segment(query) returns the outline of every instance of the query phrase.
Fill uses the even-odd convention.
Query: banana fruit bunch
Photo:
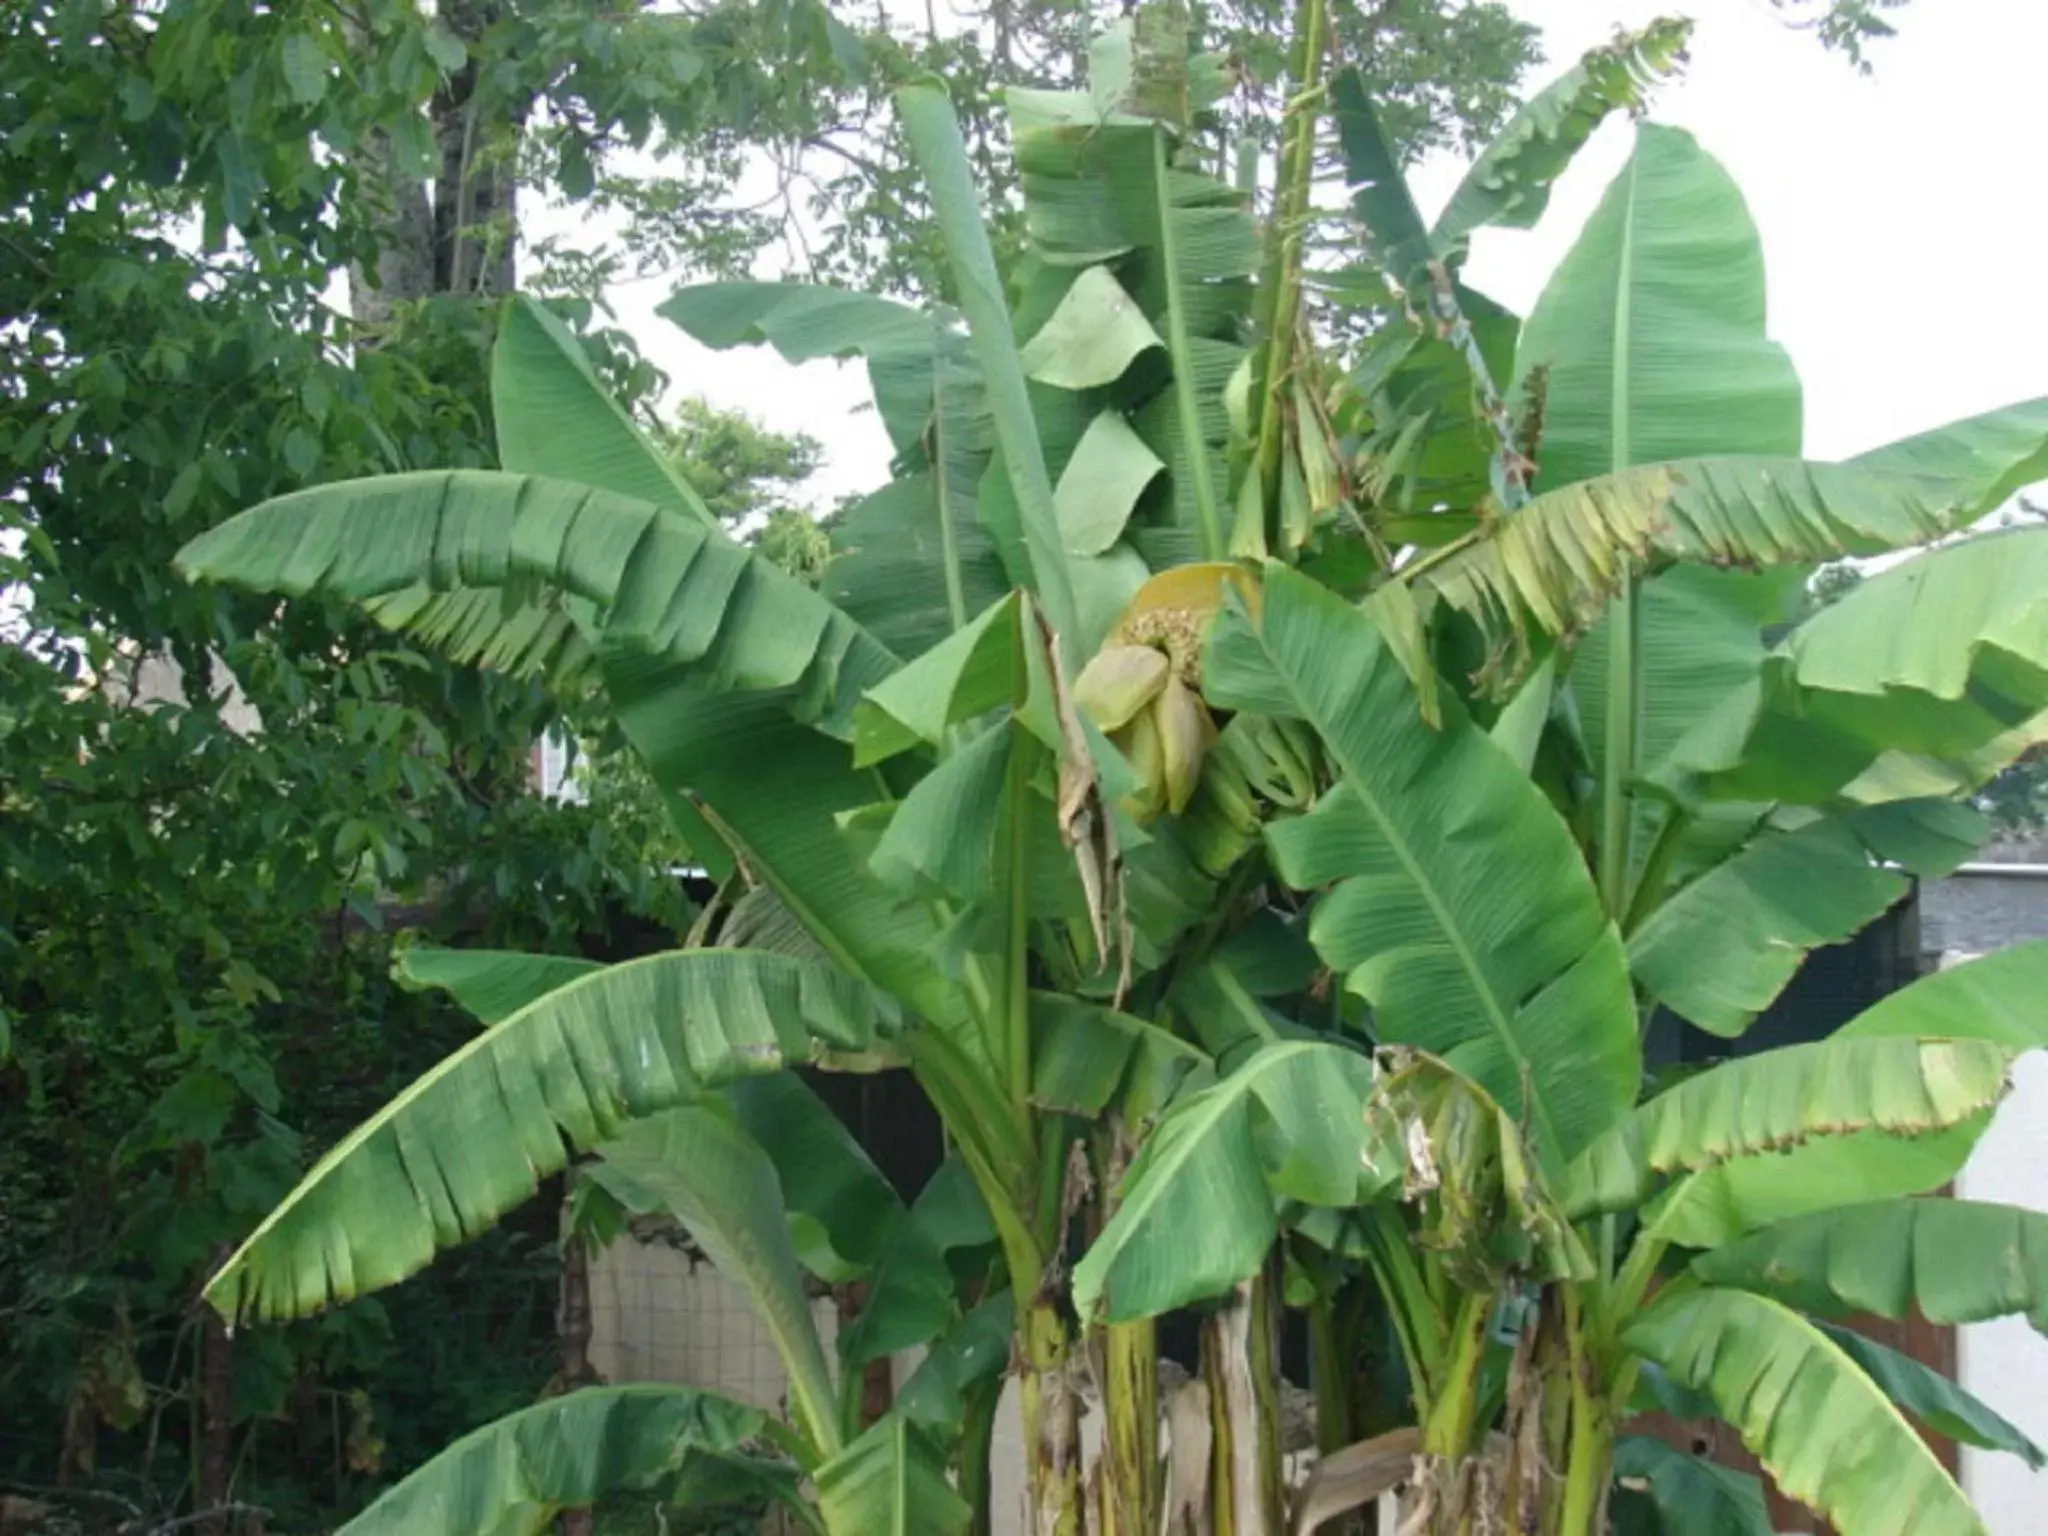
[[[1274,808],[1297,812],[1309,808],[1318,791],[1323,759],[1313,731],[1299,721],[1263,715],[1238,714],[1222,730],[1204,764],[1199,784],[1182,824],[1189,849],[1204,872],[1219,878],[1259,841],[1263,825]]]
[[[1074,702],[1123,754],[1141,781],[1139,789],[1123,798],[1119,806],[1141,824],[1186,810],[1201,779],[1203,762],[1219,739],[1217,724],[1201,692],[1201,661],[1208,630],[1228,588],[1235,587],[1256,612],[1259,590],[1255,572],[1229,562],[1184,565],[1157,574],[1141,587],[1074,684]]]
[[[1323,762],[1315,734],[1300,722],[1259,715],[1238,714],[1220,729],[1201,690],[1202,647],[1227,590],[1234,588],[1256,616],[1262,596],[1255,571],[1232,562],[1181,566],[1156,575],[1141,588],[1074,684],[1074,704],[1118,747],[1142,783],[1119,803],[1141,826],[1166,813],[1182,816],[1191,852],[1210,875],[1222,874],[1256,842],[1269,808],[1304,809],[1315,799]]]

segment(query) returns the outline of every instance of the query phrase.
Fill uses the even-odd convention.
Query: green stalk
[[[1312,1384],[1317,1410],[1317,1443],[1319,1452],[1328,1453],[1350,1443],[1356,1437],[1351,1414],[1350,1343],[1338,1321],[1334,1297],[1319,1291],[1308,1309]]]
[[[1255,317],[1265,354],[1255,380],[1257,454],[1251,472],[1260,476],[1263,504],[1270,509],[1278,504],[1283,419],[1278,396],[1291,370],[1299,309],[1301,253],[1313,179],[1316,127],[1326,43],[1326,0],[1299,0],[1294,31],[1299,51],[1294,62],[1294,92],[1286,111],[1286,135],[1281,153],[1268,246]]]
[[[1568,1377],[1569,1431],[1565,1455],[1562,1499],[1556,1526],[1547,1536],[1605,1536],[1605,1512],[1612,1469],[1615,1429],[1608,1397],[1599,1382],[1597,1352],[1581,1312],[1577,1288],[1567,1285],[1563,1292]]]
[[[1438,1314],[1398,1213],[1390,1206],[1381,1202],[1370,1209],[1374,1276],[1387,1300],[1420,1410],[1424,1397],[1433,1397],[1443,1370],[1443,1339]]]
[[[1012,745],[1006,770],[1005,810],[1008,822],[1004,860],[1008,926],[1003,999],[1000,1007],[1003,1024],[1003,1057],[1008,1073],[1010,1097],[1020,1123],[1031,1124],[1030,1100],[1032,1061],[1029,997],[1029,907],[1030,779],[1040,745],[1019,723],[1011,724]]]
[[[990,1475],[994,1424],[1003,1379],[999,1376],[975,1389],[965,1401],[959,1455],[959,1492],[971,1511],[970,1536],[993,1536]]]
[[[1604,908],[1617,923],[1625,919],[1628,912],[1632,860],[1633,800],[1628,788],[1636,770],[1639,701],[1637,595],[1632,581],[1620,591],[1609,611],[1610,629],[1603,770],[1601,788],[1601,836],[1597,856],[1597,877]]]
[[[1643,870],[1635,883],[1623,929],[1624,936],[1633,932],[1657,908],[1659,896],[1683,845],[1684,833],[1691,827],[1694,818],[1691,813],[1679,807],[1667,807],[1664,818],[1645,858]]]
[[[1632,860],[1633,806],[1628,787],[1636,772],[1639,730],[1639,637],[1636,586],[1632,580],[1624,585],[1611,607],[1601,806],[1601,836],[1596,873],[1604,907],[1617,923],[1627,916]],[[1632,216],[1625,221],[1610,363],[1610,470],[1620,472],[1634,463],[1630,415],[1631,385],[1633,235],[1635,222]],[[1629,195],[1633,203],[1636,160],[1631,160]]]
[[[1226,546],[1201,425],[1177,248],[1176,222],[1170,196],[1166,128],[1156,124],[1152,136],[1154,181],[1167,300],[1166,311],[1176,404],[1189,479],[1195,498],[1205,557],[1212,561],[1224,558]]]
[[[963,580],[950,492],[944,350],[938,341],[938,326],[935,319],[933,361],[934,488],[938,511],[941,551],[950,626],[956,631],[965,626],[967,619]]]
[[[1577,1368],[1573,1373],[1570,1401],[1572,1417],[1559,1536],[1605,1536],[1606,1528],[1604,1515],[1612,1472],[1615,1431],[1604,1395],[1592,1391]]]
[[[1450,1352],[1423,1429],[1423,1451],[1454,1467],[1463,1461],[1475,1441],[1480,1366],[1483,1361],[1493,1300],[1489,1295],[1467,1294],[1459,1301],[1450,1343]]]

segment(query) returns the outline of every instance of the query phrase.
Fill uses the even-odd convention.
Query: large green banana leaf
[[[830,1536],[966,1536],[973,1514],[947,1477],[944,1457],[924,1432],[899,1411],[886,1415],[814,1472],[819,1507]]]
[[[1571,835],[1542,794],[1503,751],[1446,705],[1442,730],[1424,725],[1406,672],[1367,616],[1303,576],[1271,564],[1258,621],[1237,610],[1219,619],[1207,650],[1205,688],[1224,707],[1300,718],[1317,730],[1340,782],[1307,816],[1275,823],[1267,833],[1277,869],[1296,890],[1328,889],[1312,915],[1310,935],[1320,953],[1372,1004],[1378,1037],[1442,1055],[1529,1128],[1544,1164],[1555,1169],[1615,1123],[1636,1096],[1642,1060],[1620,942],[1603,914]]]
[[[1428,582],[1495,635],[1569,634],[1590,623],[1627,583],[1676,560],[1725,565],[1806,564],[1927,543],[1966,524],[1975,503],[1966,485],[1791,458],[1726,457],[1650,462],[1551,488],[1514,513],[1490,522],[1475,541],[1428,568]]]
[[[732,282],[682,288],[658,311],[711,348],[766,342],[792,362],[855,353],[865,357],[879,413],[902,459],[898,478],[854,505],[833,528],[834,555],[822,584],[827,596],[899,655],[920,655],[1010,586],[997,547],[977,515],[978,486],[993,444],[992,421],[968,340],[955,326],[892,301],[811,284]]]
[[[1926,1193],[1947,1184],[1961,1169],[1990,1117],[1979,1111],[1948,1129],[1903,1139],[1876,1130],[1823,1138],[1780,1152],[1732,1158],[1677,1184],[1648,1218],[1660,1236],[1689,1247],[1711,1248],[1773,1223],[1838,1206]],[[2016,1052],[2048,1045],[2039,999],[2048,985],[2048,942],[2036,940],[1926,976],[1881,1000],[1835,1033],[1834,1042],[1884,1038],[1984,1040]]]
[[[1177,60],[1148,57],[1130,98],[1104,104],[1104,115],[1047,111],[1045,96],[1013,98],[1012,113],[1032,265],[1019,315],[1033,376],[1046,383],[1087,389],[1116,385],[1100,398],[1105,417],[1131,428],[1122,458],[1134,466],[1152,462],[1168,473],[1167,520],[1184,535],[1176,550],[1221,553],[1227,475],[1221,454],[1230,433],[1223,392],[1244,354],[1240,335],[1251,304],[1249,278],[1258,263],[1258,238],[1241,194],[1203,169],[1180,161],[1181,123],[1151,115],[1158,104],[1137,98],[1166,69],[1188,72],[1184,49]],[[1136,379],[1129,366],[1146,353],[1146,335],[1167,366]],[[1129,47],[1144,22],[1113,32]],[[1104,342],[1119,334],[1121,358],[1105,353]],[[1090,355],[1102,360],[1093,368],[1079,366]]]
[[[1844,1326],[1818,1322],[1821,1332],[1838,1345],[1885,1393],[1888,1398],[1927,1427],[1962,1444],[2018,1455],[2035,1471],[2048,1464],[2048,1455],[2017,1427],[1973,1395],[1920,1361]]]
[[[1882,785],[1860,790],[1857,780],[1885,757],[1921,758],[1950,770],[1946,792],[1966,791],[1994,772],[2040,733],[2036,718],[2048,705],[2048,587],[2048,531],[2030,529],[1987,535],[1930,551],[1876,574],[1802,624],[1775,649],[1755,682],[1733,694],[1673,750],[1681,786],[1716,796],[1821,804],[1841,793],[1852,799],[1884,798]]]
[[[1947,1129],[1904,1138],[1877,1129],[1819,1137],[1781,1151],[1732,1158],[1682,1178],[1645,1210],[1646,1227],[1656,1238],[1690,1248],[1710,1249],[1785,1219],[1856,1202],[1925,1194],[1949,1184],[1960,1172],[1992,1115],[1985,1109]]]
[[[2023,1312],[2037,1330],[2048,1332],[2048,1216],[2018,1207],[1937,1197],[1867,1203],[1812,1213],[1771,1226],[1693,1260],[1693,1271],[1711,1283],[1764,1291],[1799,1308],[1840,1314],[1862,1312],[1898,1320],[1915,1312],[1938,1324],[1968,1323]]]
[[[971,1268],[979,1251],[991,1248],[998,1238],[987,1206],[960,1160],[950,1157],[919,1194],[906,1221],[896,1224],[881,1245],[867,1297],[856,1318],[839,1332],[838,1346],[844,1373],[913,1345],[932,1343],[932,1358],[950,1349],[967,1349],[965,1343],[932,1342],[942,1330],[958,1331],[959,1293],[951,1277],[956,1254]]]
[[[1786,1047],[1721,1064],[1683,1081],[1644,1104],[1586,1148],[1567,1174],[1561,1201],[1572,1217],[1631,1208],[1650,1193],[1658,1176],[1681,1170],[1697,1170],[1750,1154],[1791,1147],[1809,1138],[1872,1128],[1908,1136],[1952,1126],[1995,1104],[2005,1093],[2012,1050],[1985,1040],[1845,1039]]]
[[[536,1191],[540,1179],[565,1167],[573,1148],[589,1150],[629,1120],[691,1100],[711,1085],[805,1060],[821,1042],[852,1051],[873,1045],[879,1000],[864,986],[832,967],[746,951],[699,950],[664,954],[605,968],[547,993],[480,1034],[434,1067],[328,1152],[214,1276],[207,1297],[228,1317],[288,1319],[395,1282],[424,1267],[438,1250],[474,1236]]]
[[[2048,477],[2048,396],[1958,421],[1867,452],[1850,461],[1859,467],[1928,477],[1971,486],[1979,516],[1996,510],[2017,492]]]
[[[731,1454],[764,1432],[767,1417],[758,1410],[688,1387],[660,1383],[587,1388],[517,1411],[466,1435],[395,1485],[341,1529],[337,1536],[536,1536],[553,1530],[558,1512],[595,1505],[605,1494],[660,1488],[674,1480],[694,1456]]]
[[[661,507],[708,528],[715,520],[668,456],[653,451],[642,434],[600,385],[578,340],[555,316],[529,298],[515,294],[506,299],[492,356],[492,400],[502,469],[591,485]],[[459,660],[519,675],[542,675],[558,690],[579,683],[586,674],[597,612],[589,601],[546,587],[450,587],[423,583],[365,601],[373,618]]]
[[[1613,1507],[1615,1536],[1774,1536],[1760,1481],[1755,1477],[1690,1454],[1648,1435],[1627,1435],[1616,1441],[1613,1467],[1618,1485]]]
[[[808,1271],[827,1283],[843,1284],[870,1274],[909,1211],[851,1132],[819,1095],[794,1072],[737,1080],[722,1092],[743,1131],[760,1146],[775,1171],[799,1260]]]
[[[797,1420],[812,1445],[828,1456],[842,1445],[833,1384],[798,1262],[780,1180],[766,1151],[739,1125],[728,1107],[708,1099],[630,1122],[599,1147],[600,1158],[588,1174],[631,1210],[668,1212],[680,1221],[721,1274],[744,1288],[787,1373]]]
[[[1922,1037],[1989,1040],[2017,1051],[2048,1047],[2048,1015],[2041,1004],[2048,993],[2048,940],[2034,940],[1924,976],[1875,1003],[1837,1031],[1837,1038]]]
[[[178,564],[187,575],[294,594],[321,592],[363,600],[412,588],[551,587],[606,608],[601,643],[608,650],[653,658],[711,691],[774,692],[797,717],[843,733],[860,692],[894,670],[895,657],[808,587],[707,527],[652,505],[573,483],[497,472],[447,470],[347,481],[289,494],[239,514],[184,546]]]
[[[1739,1035],[1778,996],[1813,947],[1845,940],[1903,899],[1912,886],[1907,872],[1931,878],[1944,874],[1963,861],[1988,832],[1988,821],[1973,808],[1945,802],[1899,802],[1826,818],[1786,831],[1769,830],[1663,902],[1628,938],[1630,969],[1635,981],[1659,1002],[1701,1028],[1726,1036]]]
[[[1588,51],[1572,68],[1524,103],[1466,172],[1432,228],[1430,238],[1436,255],[1457,262],[1474,232],[1487,226],[1532,229],[1547,207],[1552,185],[1593,132],[1616,110],[1639,114],[1645,107],[1650,86],[1681,69],[1692,24],[1689,20],[1658,18],[1639,31],[1622,33]]]
[[[942,84],[922,80],[897,92],[899,118],[925,179],[982,376],[1009,492],[1014,498],[1017,532],[1031,588],[1043,606],[1072,676],[1092,647],[1084,642],[1074,581],[1059,528],[1052,484],[1000,277],[995,263],[958,120]]]
[[[1679,1383],[1709,1396],[1783,1491],[1827,1516],[1837,1528],[1861,1536],[1986,1536],[1985,1527],[1964,1495],[1921,1439],[1868,1377],[1814,1325],[1773,1301],[1739,1291],[1675,1287],[1660,1297],[1622,1336],[1627,1348],[1661,1365]]]
[[[514,294],[505,301],[492,357],[491,400],[502,466],[512,473],[535,474],[592,486],[680,513],[708,529],[717,521],[670,456],[654,451],[645,436],[600,383],[579,340],[555,316],[531,298]]]
[[[865,359],[878,413],[897,451],[908,451],[926,438],[934,408],[935,374],[942,369],[955,372],[963,381],[975,378],[967,337],[938,318],[895,299],[802,282],[725,281],[680,287],[655,311],[707,347],[719,350],[750,344],[767,344],[790,363],[858,355]]]
[[[416,944],[402,951],[394,962],[393,973],[401,985],[415,989],[436,988],[448,992],[458,1004],[484,1024],[492,1026],[559,987],[603,968],[601,963],[576,957],[491,950],[464,950]]]
[[[1521,373],[1547,369],[1547,398],[1536,485],[1546,491],[1634,467],[1706,454],[1780,457],[1800,452],[1801,416],[1799,384],[1784,350],[1765,336],[1765,283],[1760,245],[1740,192],[1721,166],[1683,130],[1646,123],[1638,126],[1635,150],[1551,279],[1525,325],[1516,360]]]
[[[1154,1127],[1114,1196],[1114,1214],[1074,1271],[1074,1303],[1081,1316],[1115,1322],[1147,1317],[1221,1292],[1258,1271],[1276,1237],[1275,1196],[1326,1206],[1350,1206],[1358,1197],[1364,1145],[1363,1101],[1372,1077],[1369,1060],[1345,1046],[1293,1040],[1264,1047],[1218,1083],[1182,1098]]]

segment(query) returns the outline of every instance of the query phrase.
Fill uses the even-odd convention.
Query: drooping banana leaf
[[[1987,1536],[1982,1521],[1933,1454],[1872,1381],[1815,1326],[1775,1302],[1740,1291],[1672,1287],[1622,1334],[1626,1347],[1664,1367],[1679,1383],[1708,1395],[1784,1492],[1827,1516],[1837,1528],[1864,1536]]]
[[[1314,908],[1309,933],[1319,952],[1373,1005],[1379,1039],[1429,1050],[1478,1082],[1530,1132],[1544,1165],[1557,1168],[1622,1115],[1637,1094],[1641,1050],[1619,942],[1603,914],[1570,834],[1542,793],[1493,742],[1459,716],[1448,699],[1441,731],[1423,724],[1407,674],[1366,615],[1305,578],[1274,564],[1267,569],[1262,617],[1228,612],[1212,634],[1204,673],[1209,697],[1225,707],[1302,718],[1316,729],[1340,782],[1308,815],[1274,824],[1267,834],[1277,869],[1296,890],[1331,888]]]
[[[599,645],[612,653],[654,658],[706,690],[773,693],[796,718],[844,735],[858,694],[894,670],[895,657],[808,587],[709,528],[650,504],[573,483],[497,472],[449,470],[340,482],[286,495],[241,513],[184,546],[178,564],[187,575],[291,594],[321,592],[361,601],[423,585],[436,590],[545,585],[605,608]]]
[[[694,949],[613,965],[557,988],[483,1032],[434,1067],[326,1154],[215,1275],[207,1298],[229,1318],[287,1319],[393,1283],[424,1267],[438,1250],[474,1236],[536,1191],[540,1179],[566,1166],[572,1148],[589,1150],[630,1120],[691,1100],[711,1085],[807,1059],[819,1041],[854,1051],[873,1044],[881,1003],[869,989],[832,967],[748,952]]]
[[[1875,1131],[1827,1137],[1782,1152],[1734,1158],[1677,1184],[1650,1218],[1662,1236],[1689,1247],[1710,1248],[1779,1221],[1843,1205],[1926,1193],[1947,1184],[1961,1169],[1990,1117],[1981,1111],[1946,1129],[1904,1140]],[[2033,941],[1925,976],[1880,1001],[1835,1032],[1834,1041],[1915,1038],[1989,1041],[2016,1053],[2048,1044],[2048,1023],[2043,1022],[2039,1001],[2048,985],[2048,941]]]
[[[1474,231],[1488,226],[1532,229],[1547,207],[1552,185],[1593,132],[1615,111],[1642,112],[1651,86],[1682,68],[1692,25],[1689,20],[1659,18],[1637,32],[1625,32],[1589,50],[1573,68],[1527,100],[1469,168],[1431,230],[1431,244],[1440,257],[1457,263]]]
[[[2035,719],[2048,705],[2048,601],[2041,583],[2048,574],[2048,531],[2030,529],[1981,536],[1933,550],[1879,572],[1799,626],[1769,656],[1756,683],[1735,693],[1676,747],[1672,758],[1686,788],[1715,796],[1821,804],[1839,793],[1856,800],[1883,797],[1859,792],[1856,781],[1884,757],[1922,758],[1951,772],[1947,792],[1968,790],[1997,770],[2039,733]]]
[[[1966,418],[1861,454],[1849,462],[1861,468],[1923,476],[1971,487],[1977,517],[1996,510],[2021,489],[2048,477],[2048,396]]]
[[[1881,999],[1842,1027],[1835,1038],[1881,1038],[1906,1036],[1984,1040],[2002,1044],[2016,1052],[2048,1046],[2048,1017],[2044,1017],[2042,1000],[2048,989],[2048,940],[2034,940],[1934,972]]]
[[[856,356],[864,357],[879,414],[897,451],[904,452],[925,440],[934,406],[934,376],[940,367],[969,382],[976,374],[967,338],[954,326],[894,299],[804,282],[722,281],[680,287],[655,311],[704,345],[718,351],[749,344],[768,344],[789,363]]]
[[[1816,1325],[1874,1381],[1895,1404],[1934,1431],[1966,1445],[2018,1455],[2036,1472],[2048,1463],[2048,1456],[2022,1430],[1946,1377],[1912,1357],[1847,1328],[1822,1322]]]
[[[998,1237],[987,1206],[958,1157],[948,1157],[914,1201],[907,1221],[895,1227],[882,1247],[866,1302],[850,1325],[837,1338],[843,1371],[851,1371],[873,1360],[930,1341],[957,1321],[960,1294],[951,1277],[955,1263],[975,1264],[976,1255],[993,1247]],[[934,1345],[935,1354],[948,1346]]]
[[[1686,1452],[1648,1435],[1625,1435],[1616,1442],[1613,1465],[1617,1484],[1613,1513],[1616,1536],[1774,1536],[1760,1481],[1755,1477]]]
[[[420,990],[436,988],[448,992],[458,1004],[486,1025],[493,1025],[563,985],[603,968],[601,963],[575,957],[490,950],[464,950],[414,944],[403,951],[394,962],[393,973],[402,986]]]
[[[1595,1212],[1629,1209],[1650,1193],[1659,1174],[1707,1168],[1733,1158],[1795,1146],[1806,1139],[1872,1128],[1908,1136],[1952,1126],[1993,1105],[2005,1094],[2012,1050],[1985,1040],[1847,1039],[1840,1038],[1782,1048],[1721,1064],[1688,1078],[1633,1111],[1585,1150],[1568,1171],[1560,1200],[1574,1218]]]
[[[459,664],[478,666],[517,678],[542,680],[555,694],[573,693],[592,676],[593,664],[588,606],[547,589],[453,587],[442,591],[418,584],[362,601],[364,612],[388,630],[406,635]]]
[[[1836,1314],[1869,1313],[1899,1321],[1915,1312],[1938,1324],[1958,1324],[2023,1312],[2038,1331],[2048,1332],[2048,1216],[2014,1206],[1937,1197],[1865,1203],[1812,1213],[1757,1231],[1737,1242],[1697,1256],[1692,1270],[1710,1283],[1762,1291],[1801,1309]]]
[[[1114,1109],[1129,1124],[1136,1125],[1161,1111],[1185,1083],[1211,1070],[1207,1055],[1168,1031],[1143,1019],[1064,994],[1035,991],[1031,998],[1033,1041],[1032,1101],[1041,1108],[1093,1119]]]
[[[837,1115],[798,1074],[783,1072],[736,1081],[723,1092],[741,1128],[765,1153],[776,1174],[799,1261],[814,1276],[837,1285],[869,1275],[908,1212],[890,1184]]]
[[[543,1536],[561,1510],[589,1507],[608,1494],[665,1487],[697,1456],[732,1454],[763,1432],[767,1417],[758,1410],[691,1387],[652,1383],[582,1389],[512,1413],[464,1436],[380,1496],[370,1507],[343,1526],[337,1536]]]
[[[948,1480],[944,1457],[930,1438],[900,1411],[886,1415],[814,1473],[819,1505],[829,1536],[966,1536],[972,1513]]]
[[[1923,830],[1901,825],[1913,810],[1911,803],[1869,808],[1784,831],[1765,830],[1743,848],[1665,901],[1628,938],[1631,975],[1653,998],[1699,1027],[1724,1036],[1740,1035],[1779,994],[1814,947],[1846,940],[1901,900],[1912,887],[1907,873],[1878,860],[1906,853],[1905,870],[1943,872],[1944,854],[1959,862],[1989,826],[1974,809],[1940,802],[1925,808],[1930,817],[1954,811]]]
[[[1503,642],[1527,647],[1531,635],[1569,635],[1591,623],[1624,584],[1677,560],[1723,565],[1797,565],[1927,543],[1964,525],[1973,505],[1966,486],[1790,458],[1728,457],[1652,462],[1551,488],[1514,513],[1485,525],[1478,538],[1427,569],[1431,586]]]
[[[738,1124],[729,1107],[708,1099],[630,1122],[599,1147],[600,1158],[586,1172],[631,1210],[666,1212],[680,1221],[723,1277],[744,1288],[787,1373],[798,1423],[812,1445],[828,1456],[842,1445],[832,1380],[799,1267],[780,1181],[766,1151]]]
[[[1992,1115],[1985,1109],[1949,1128],[1907,1138],[1872,1130],[1816,1138],[1785,1150],[1733,1158],[1682,1178],[1645,1210],[1644,1221],[1655,1238],[1691,1248],[1710,1249],[1782,1220],[1851,1203],[1924,1194],[1949,1184],[1962,1169]]]
[[[503,469],[587,484],[657,506],[708,529],[716,521],[668,456],[656,451],[599,383],[578,340],[550,311],[523,295],[506,299],[492,356],[492,402]],[[558,689],[573,686],[588,674],[596,614],[589,599],[530,582],[476,588],[423,582],[366,600],[364,607],[379,621],[457,659],[522,676],[542,676]]]
[[[1363,1099],[1371,1078],[1367,1058],[1341,1046],[1308,1040],[1272,1044],[1252,1055],[1225,1079],[1180,1099],[1152,1130],[1116,1193],[1114,1214],[1074,1271],[1074,1301],[1080,1316],[1114,1322],[1143,1318],[1223,1291],[1257,1271],[1276,1237],[1275,1195],[1320,1205],[1350,1205],[1358,1195],[1364,1134]]]

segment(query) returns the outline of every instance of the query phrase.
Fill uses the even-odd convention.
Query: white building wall
[[[2034,1051],[2017,1061],[2013,1075],[2014,1088],[1958,1179],[1958,1194],[1964,1198],[2002,1203],[2048,1212],[2048,1053]],[[2048,1341],[2021,1316],[2012,1316],[1958,1328],[1958,1377],[1963,1387],[2010,1420],[2038,1444],[2048,1446]],[[2038,1536],[2048,1529],[2048,1471],[2035,1472],[2013,1454],[1962,1448],[1962,1482],[1993,1536]],[[1954,952],[1942,956],[1944,967],[1971,957]]]

